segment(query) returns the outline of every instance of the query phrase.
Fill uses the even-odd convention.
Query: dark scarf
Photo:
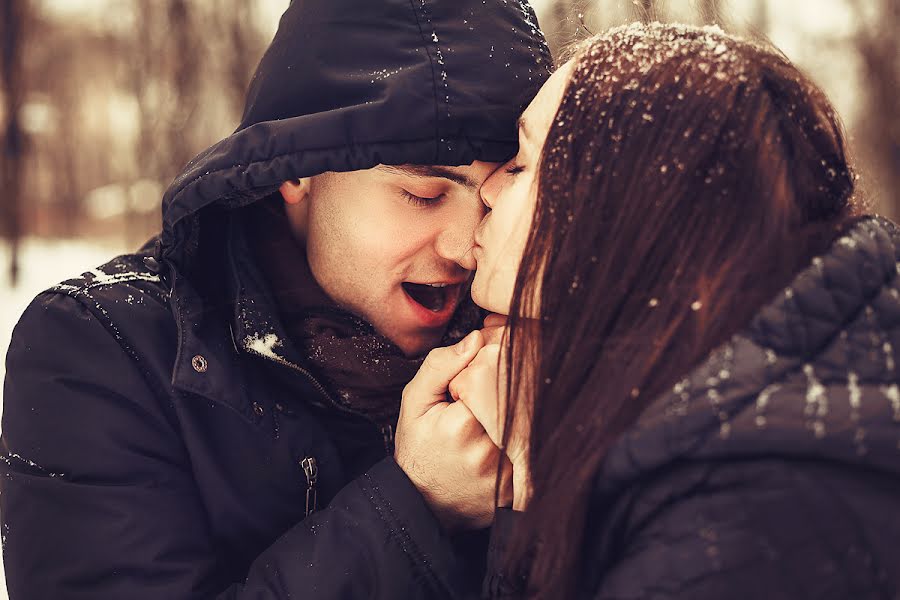
[[[340,307],[328,297],[315,280],[308,265],[305,249],[296,239],[290,229],[280,195],[276,195],[247,208],[247,238],[255,259],[269,285],[278,313],[289,339],[301,355],[302,362],[328,390],[336,406],[346,412],[362,416],[380,425],[395,423],[398,416],[402,391],[421,365],[423,357],[409,358],[391,341],[379,333],[367,322]],[[453,344],[479,324],[480,311],[470,300],[463,303],[449,326],[441,345]]]

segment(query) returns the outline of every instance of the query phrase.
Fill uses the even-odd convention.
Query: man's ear
[[[304,201],[309,194],[310,186],[310,178],[301,178],[301,179],[285,181],[280,187],[279,190],[287,205],[297,205]]]

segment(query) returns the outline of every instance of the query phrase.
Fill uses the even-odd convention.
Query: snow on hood
[[[381,164],[468,164],[475,160],[504,161],[515,153],[517,144],[516,119],[551,71],[551,57],[529,3],[510,0],[376,0],[294,0],[282,17],[279,28],[251,83],[242,120],[235,133],[199,154],[174,181],[163,198],[163,231],[159,254],[171,263],[178,264],[196,243],[198,212],[213,203],[236,208],[274,192],[283,181],[330,171],[361,170]]]

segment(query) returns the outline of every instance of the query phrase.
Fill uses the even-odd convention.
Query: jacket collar
[[[242,366],[248,354],[289,368],[305,377],[327,397],[327,393],[305,367],[301,355],[291,342],[279,318],[266,281],[254,261],[236,210],[228,215],[221,247],[225,282],[221,289],[228,301],[212,307],[189,278],[172,269],[172,294],[170,299],[178,326],[178,350],[172,376],[172,384],[176,389],[200,395],[210,400],[227,404],[251,420],[257,421],[259,417],[247,392]]]

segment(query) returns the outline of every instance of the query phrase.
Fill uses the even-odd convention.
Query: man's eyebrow
[[[477,191],[481,185],[478,182],[464,175],[454,171],[446,167],[435,165],[381,165],[380,168],[386,171],[408,176],[446,179],[463,186],[473,191]]]

